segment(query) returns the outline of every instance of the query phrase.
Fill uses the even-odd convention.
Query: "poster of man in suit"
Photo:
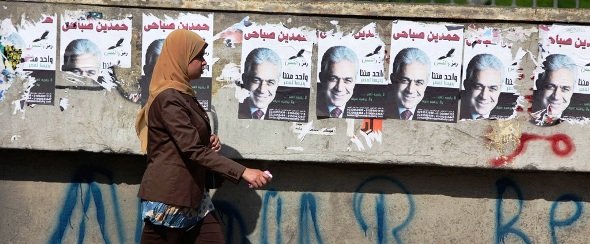
[[[435,24],[397,20],[392,22],[391,43],[391,60],[389,68],[390,89],[388,89],[388,97],[386,111],[386,117],[395,119],[432,121],[453,123],[457,121],[463,44],[463,25],[459,25],[440,23]]]
[[[535,124],[543,126],[555,124],[562,120],[579,121],[584,121],[590,118],[590,107],[588,103],[590,96],[590,28],[586,26],[560,25],[539,25],[539,45],[538,66],[535,72],[532,111]]]
[[[132,16],[114,19],[107,19],[102,16],[93,15],[89,12],[77,11],[67,11],[61,16],[60,31],[60,44],[61,70],[72,75],[68,85],[90,90],[100,88],[110,90],[118,86],[116,78],[112,67],[131,68],[131,62]],[[90,84],[87,80],[91,80]]]
[[[273,120],[297,122],[307,122],[309,114],[309,101],[311,78],[311,60],[313,44],[316,40],[315,31],[309,31],[298,28],[288,28],[283,25],[275,24],[258,25],[254,23],[243,29],[241,69],[242,73],[239,85],[244,95],[238,98],[238,119]]]
[[[384,77],[384,58],[385,54],[384,43],[377,32],[376,23],[371,23],[350,33],[345,33],[333,30],[318,33],[317,88],[316,112],[317,118],[383,118],[386,81]]]
[[[519,77],[520,64],[522,59],[526,52],[512,43],[506,42],[503,38],[505,33],[504,29],[488,27],[483,27],[469,26],[466,30],[465,35],[465,39],[460,112],[460,119],[465,120],[492,119],[508,119],[515,116],[518,96],[514,87],[515,83]]]

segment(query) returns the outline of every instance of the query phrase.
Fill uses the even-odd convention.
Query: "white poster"
[[[516,101],[518,96],[514,87],[516,81],[518,80],[521,61],[526,52],[520,48],[514,47],[513,43],[505,42],[502,29],[487,27],[479,28],[471,24],[465,32],[465,41],[462,78],[461,109],[460,108],[461,119],[504,119],[512,117],[515,113]]]
[[[180,13],[176,16],[166,16],[160,18],[152,14],[143,14],[142,25],[142,76],[139,82],[141,92],[140,101],[142,105],[147,101],[149,94],[149,86],[153,69],[161,51],[164,40],[171,32],[177,29],[183,29],[192,31],[201,36],[208,45],[205,50],[204,57],[207,64],[204,68],[201,78],[197,80],[191,80],[191,85],[196,94],[198,101],[206,111],[210,111],[211,105],[212,68],[214,63],[213,56],[213,33],[214,17],[213,13],[205,15],[193,13]]]
[[[78,76],[90,78],[108,90],[116,85],[111,68],[114,66],[118,66],[122,68],[131,68],[131,49],[132,27],[132,17],[128,16],[120,19],[96,19],[86,15],[86,13],[79,11],[67,11],[61,18],[62,21],[60,27],[61,31],[60,44],[61,70]]]
[[[590,106],[588,102],[590,98],[590,27],[586,26],[552,25],[539,25],[539,48],[538,63],[535,73],[533,99],[533,115],[538,125],[552,124],[560,119],[575,120],[587,120],[590,116]]]
[[[318,57],[317,64],[318,70],[316,74],[318,83],[318,88],[316,112],[318,118],[384,118],[385,87],[387,83],[384,74],[385,45],[377,30],[376,23],[373,22],[350,33],[345,33],[334,30],[330,30],[318,33]]]
[[[388,113],[386,117],[405,120],[420,120],[446,122],[456,122],[457,118],[463,46],[463,25],[439,23],[428,23],[405,21],[393,21],[392,28],[389,74],[392,88],[390,95]]]
[[[316,40],[316,31],[303,28],[288,28],[280,24],[269,24],[261,25],[253,24],[243,29],[242,52],[241,66],[242,70],[242,88],[244,96],[240,97],[239,112],[239,119],[295,121],[302,122],[308,120],[308,109],[311,80],[311,60],[313,45]]]

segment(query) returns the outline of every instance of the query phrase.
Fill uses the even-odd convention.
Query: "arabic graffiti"
[[[499,167],[511,162],[514,158],[523,153],[526,149],[526,145],[529,141],[538,140],[545,140],[550,142],[552,151],[558,156],[565,157],[569,155],[574,152],[575,146],[569,136],[565,134],[555,134],[551,136],[545,136],[527,133],[522,133],[520,138],[520,142],[514,151],[508,155],[504,155],[493,159],[489,162],[495,167]]]

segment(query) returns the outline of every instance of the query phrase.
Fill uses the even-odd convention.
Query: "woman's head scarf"
[[[170,33],[164,42],[161,53],[154,68],[149,88],[149,97],[147,102],[143,108],[138,112],[135,126],[137,134],[141,142],[141,148],[142,152],[147,152],[148,130],[148,114],[151,104],[158,94],[166,89],[171,88],[183,93],[194,96],[195,94],[190,84],[190,80],[188,74],[188,65],[207,45],[203,39],[197,34],[187,30],[179,29]]]

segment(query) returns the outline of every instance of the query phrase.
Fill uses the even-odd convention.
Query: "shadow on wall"
[[[272,182],[266,189],[274,189],[278,191],[317,192],[343,192],[354,193],[363,182],[372,177],[379,176],[393,177],[404,184],[413,195],[432,194],[466,198],[496,198],[495,182],[501,178],[507,177],[519,183],[526,182],[528,192],[524,196],[524,200],[541,199],[552,201],[565,189],[572,189],[570,191],[590,194],[584,187],[576,182],[585,182],[590,177],[590,173],[568,172],[528,171],[514,171],[498,169],[481,169],[431,166],[408,166],[377,164],[340,164],[305,162],[286,162],[239,160],[245,166],[270,170],[275,177]],[[6,149],[0,149],[0,180],[70,183],[81,167],[90,167],[101,168],[112,172],[112,182],[107,182],[106,177],[97,177],[96,183],[139,185],[145,166],[145,156],[141,155],[111,154],[107,153],[39,151]],[[372,187],[360,190],[365,193],[403,193],[402,189],[394,187],[386,189]],[[224,144],[221,153],[231,157],[241,157],[241,153]],[[223,187],[227,187],[232,183],[226,182]]]
[[[495,232],[496,242],[501,242],[508,236],[529,242],[533,237],[520,227],[522,212],[533,212],[549,216],[548,223],[538,223],[549,227],[549,235],[554,243],[559,243],[559,233],[565,233],[570,227],[583,222],[585,204],[590,198],[590,192],[586,184],[590,179],[590,174],[570,172],[511,171],[506,170],[372,164],[344,164],[284,162],[242,160],[239,162],[249,167],[270,170],[274,177],[273,182],[260,191],[249,190],[243,181],[238,185],[227,182],[213,194],[213,199],[224,220],[228,243],[249,243],[247,237],[253,237],[264,243],[279,243],[287,238],[279,229],[297,226],[296,230],[290,230],[289,241],[296,237],[300,243],[323,243],[332,227],[324,225],[319,215],[330,208],[326,193],[350,193],[350,202],[344,202],[344,213],[355,217],[350,226],[352,231],[374,231],[376,240],[384,243],[393,240],[401,242],[406,231],[414,225],[413,217],[421,215],[420,211],[433,206],[419,201],[428,195],[451,197],[455,199],[495,199],[495,204],[484,206],[490,209],[490,218],[495,218]],[[91,226],[100,230],[103,240],[119,241],[135,237],[137,242],[141,228],[141,222],[125,214],[124,207],[137,202],[136,191],[130,193],[124,190],[126,184],[135,186],[139,184],[145,165],[145,156],[79,152],[56,152],[2,149],[0,153],[0,181],[17,181],[52,183],[67,183],[62,206],[55,206],[57,225],[53,225],[47,237],[63,240],[69,235],[74,235],[80,240],[84,240],[85,230]],[[552,204],[541,210],[537,206],[527,207],[525,201],[544,199]],[[77,212],[96,214],[90,219],[70,219]],[[228,146],[223,146],[224,155],[240,156],[239,152]],[[391,214],[391,206],[403,204],[405,211]],[[388,216],[399,216],[399,221],[394,224],[387,221]],[[9,199],[14,192],[0,192],[2,199]],[[32,202],[43,201],[32,196]],[[286,214],[297,210],[299,215]],[[76,227],[76,231],[69,230],[72,225]]]
[[[253,190],[247,189],[244,182],[240,182],[240,184],[236,185],[226,180],[221,187],[216,189],[212,197],[213,202],[216,209],[220,215],[224,225],[226,242],[229,243],[238,243],[247,244],[252,243],[246,238],[253,233],[259,218],[259,214],[261,211],[262,201],[259,195]],[[222,145],[221,154],[229,157],[240,158],[241,154],[233,148],[226,145]],[[215,119],[214,124],[217,124]],[[241,194],[236,194],[238,192]]]

